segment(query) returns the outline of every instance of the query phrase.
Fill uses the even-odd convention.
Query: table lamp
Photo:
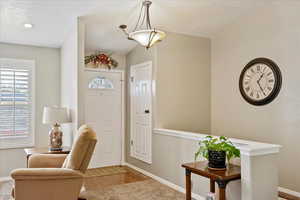
[[[53,125],[52,129],[49,132],[50,141],[49,143],[50,151],[58,151],[62,150],[62,148],[63,140],[62,142],[63,133],[61,130],[60,124],[67,123],[71,122],[70,121],[67,110],[67,108],[63,108],[54,106],[50,107],[44,107],[43,118],[43,124],[49,124]]]

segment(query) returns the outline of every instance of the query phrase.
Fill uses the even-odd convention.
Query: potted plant
[[[218,137],[206,136],[205,139],[199,142],[199,148],[197,152],[195,154],[195,161],[200,155],[202,156],[208,160],[208,167],[211,169],[226,169],[226,157],[227,159],[228,164],[229,163],[231,159],[236,157],[240,157],[240,152],[227,137],[223,136]]]

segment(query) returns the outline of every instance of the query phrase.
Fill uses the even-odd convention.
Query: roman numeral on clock
[[[257,65],[257,71],[260,71],[260,65]]]

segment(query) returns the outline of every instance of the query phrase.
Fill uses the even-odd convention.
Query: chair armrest
[[[28,162],[28,167],[31,168],[60,168],[62,165],[64,161],[67,156],[67,154],[36,154],[30,156]]]
[[[16,180],[49,180],[74,179],[83,179],[83,174],[78,171],[70,169],[58,168],[20,168],[22,169],[17,169],[12,171],[11,174],[12,178]]]

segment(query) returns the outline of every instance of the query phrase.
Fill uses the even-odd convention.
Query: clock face
[[[240,90],[242,95],[247,102],[256,105],[264,105],[271,102],[274,98],[275,99],[279,92],[281,87],[281,74],[280,70],[276,64],[272,61],[268,59],[264,58],[259,58],[254,60],[247,64],[242,73],[240,77]]]

